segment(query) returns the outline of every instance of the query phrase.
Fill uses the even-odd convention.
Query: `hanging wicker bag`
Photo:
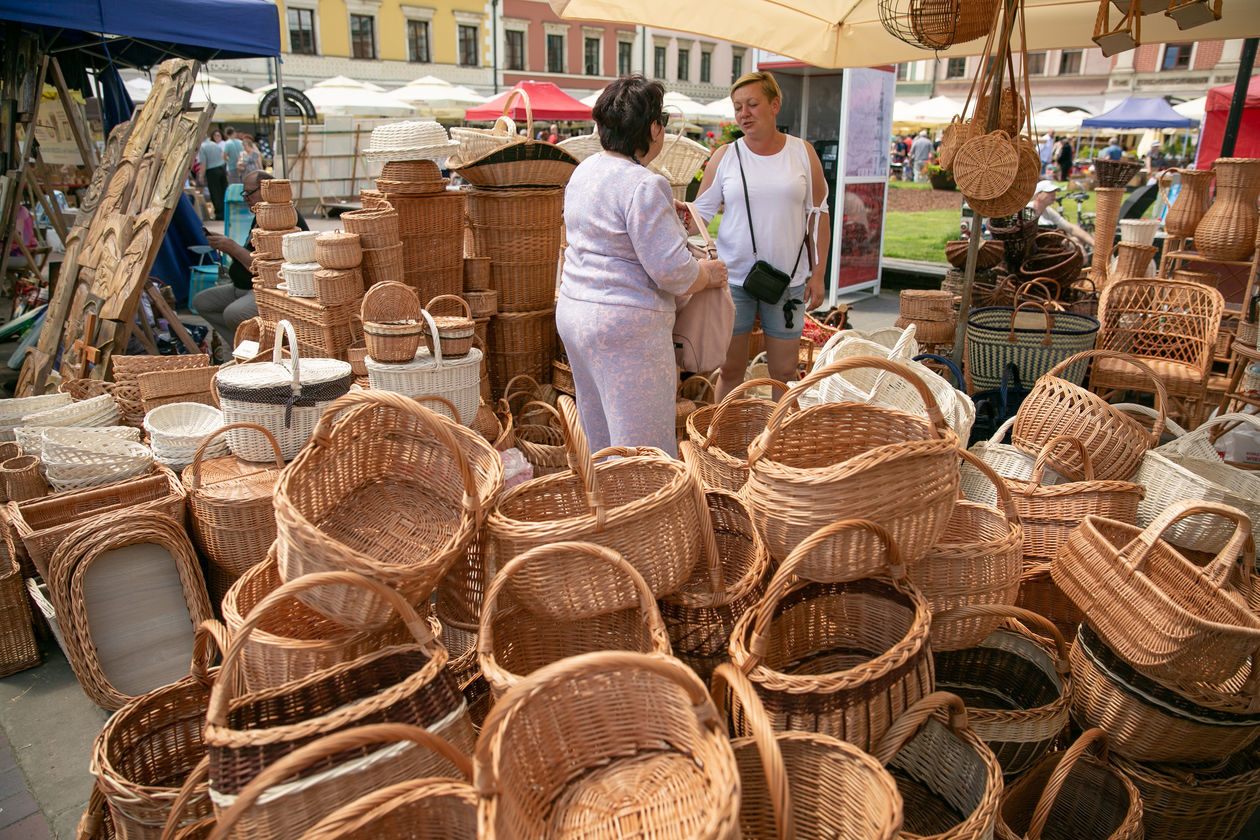
[[[754,682],[776,729],[823,732],[869,750],[904,709],[933,689],[929,636],[930,610],[926,600],[906,578],[898,550],[886,530],[867,520],[847,520],[825,527],[800,544],[779,567],[759,604],[740,618],[730,636],[731,662]],[[811,584],[798,578],[810,554],[856,529],[883,542],[884,558],[852,563],[846,581]]]
[[[327,269],[352,269],[358,267],[362,259],[361,242],[358,234],[339,230],[318,233],[315,238],[315,248],[314,261]]]
[[[430,314],[441,342],[441,352],[450,357],[460,357],[466,355],[473,346],[474,323],[468,302],[456,295],[440,295],[430,300],[424,308]],[[463,315],[432,315],[435,305],[442,301],[454,301],[463,309]],[[437,354],[432,330],[427,320],[421,329],[425,344],[431,353]]]
[[[969,139],[959,148],[952,162],[954,177],[959,189],[968,200],[990,200],[997,199],[1008,191],[1014,183],[1020,162],[1017,148],[1005,131],[997,130]]]
[[[353,376],[348,363],[333,359],[301,359],[292,325],[283,320],[276,324],[276,339],[271,362],[237,365],[221,369],[216,379],[216,387],[226,424],[254,423],[267,429],[279,444],[282,456],[286,461],[294,458],[310,437],[321,414],[335,400],[349,391]],[[264,437],[248,429],[238,428],[228,434],[227,441],[232,453],[245,460],[267,462],[274,458],[273,446]],[[285,337],[288,341],[290,357],[286,362],[282,356]]]
[[[733,751],[703,684],[688,668],[671,658],[620,651],[604,651],[569,658],[537,670],[502,697],[489,714],[476,747],[474,780],[479,793],[479,837],[485,840],[564,840],[623,837],[627,818],[641,837],[683,837],[693,840],[731,840],[739,835],[740,781]]]
[[[969,724],[969,716],[963,701],[955,695],[942,691],[929,694],[908,708],[892,725],[871,752],[890,772],[896,781],[904,803],[903,837],[915,837],[921,840],[986,840],[993,837],[1003,786],[1001,769],[994,754]]]
[[[906,562],[914,562],[936,542],[947,523],[958,492],[958,437],[949,428],[927,384],[903,365],[882,358],[858,357],[822,366],[805,378],[779,401],[764,430],[749,446],[750,475],[744,493],[759,531],[776,561],[784,559],[799,543],[822,526],[846,518],[870,518],[888,529]],[[890,408],[851,402],[826,402],[790,413],[799,395],[833,375],[860,369],[879,369],[906,380],[920,396],[929,420]],[[834,541],[834,558],[843,565],[845,557],[860,550],[854,543],[868,537],[855,531],[845,539]],[[811,568],[802,570],[814,580],[826,579],[825,567],[833,558],[821,553],[810,558]]]
[[[1185,682],[1220,682],[1235,676],[1260,649],[1260,619],[1248,609],[1236,592],[1234,576],[1237,559],[1246,545],[1244,571],[1254,568],[1255,554],[1248,517],[1236,508],[1186,500],[1169,507],[1145,529],[1095,516],[1087,516],[1068,538],[1053,563],[1054,580],[1091,621],[1100,636],[1123,659],[1152,677]],[[1194,514],[1214,514],[1234,522],[1235,532],[1227,544],[1205,568],[1194,566],[1160,537],[1169,526]]]
[[[363,298],[361,313],[369,356],[379,362],[409,362],[414,358],[424,326],[421,320],[421,309],[415,290],[401,282],[385,281],[372,286]]]
[[[1108,761],[1108,735],[1102,729],[1094,728],[1085,732],[1067,750],[1045,757],[1003,793],[996,830],[997,840],[1040,840],[1053,837],[1069,837],[1078,840],[1141,840],[1143,836],[1143,807],[1140,794],[1131,780]],[[1098,758],[1087,756],[1088,749],[1097,744]]]
[[[686,418],[687,436],[691,445],[686,448],[684,459],[695,465],[701,480],[706,488],[739,492],[748,480],[748,446],[765,428],[766,422],[774,410],[774,402],[765,399],[745,396],[750,389],[768,387],[786,391],[788,386],[776,380],[756,378],[740,383],[717,405],[700,407]]]
[[[1157,442],[1163,430],[1168,396],[1163,382],[1148,366],[1124,354],[1102,350],[1081,352],[1063,360],[1039,378],[1018,412],[1012,432],[1012,443],[1023,451],[1036,456],[1051,438],[1066,434],[1078,438],[1093,459],[1096,478],[1100,480],[1128,480],[1137,469],[1145,452]],[[1090,358],[1108,358],[1128,362],[1150,380],[1154,387],[1158,417],[1153,431],[1149,431],[1132,418],[1117,410],[1100,397],[1063,377],[1063,373],[1079,362]],[[1065,458],[1051,457],[1047,463],[1062,475],[1078,480],[1083,479],[1083,464],[1074,452]]]

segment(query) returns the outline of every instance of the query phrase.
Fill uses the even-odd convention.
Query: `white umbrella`
[[[1173,110],[1182,116],[1199,120],[1201,123],[1205,118],[1206,96],[1202,96],[1177,105],[1173,106]]]
[[[603,88],[579,100],[581,103],[589,107],[593,108],[599,97],[603,92]]]
[[[317,83],[304,92],[317,111],[327,116],[356,116],[363,117],[412,116],[416,114],[416,107],[389,94],[372,90],[367,84],[342,76],[337,76]]]
[[[487,99],[471,89],[461,85],[456,85],[434,76],[427,76],[416,79],[405,86],[387,92],[390,96],[416,106],[418,112],[423,115],[454,119],[461,119],[466,109],[484,103]]]
[[[1038,132],[1053,131],[1074,131],[1080,128],[1082,120],[1091,115],[1083,111],[1067,111],[1057,108],[1048,108],[1033,114],[1033,121],[1034,127]]]
[[[900,120],[896,107],[898,103],[894,101],[894,122],[912,123],[927,126],[948,125],[954,116],[961,114],[964,102],[943,95],[912,105],[903,106]]]
[[[212,102],[216,106],[214,118],[217,122],[235,119],[257,119],[257,110],[261,96],[257,93],[243,90],[224,83],[221,79],[208,74],[202,74],[197,79],[191,92],[190,104],[198,107]],[[146,100],[152,86],[148,79],[139,77],[124,82],[125,86],[133,101],[137,104]]]
[[[676,91],[669,91],[664,96],[663,103],[666,110],[676,109],[675,113],[681,112],[685,121],[699,125],[715,124],[721,121],[722,116],[710,110],[704,105]]]
[[[721,121],[726,122],[733,122],[735,119],[734,106],[729,96],[708,103],[706,107],[713,113],[721,116]]]

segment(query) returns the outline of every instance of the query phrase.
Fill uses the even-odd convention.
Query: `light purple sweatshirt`
[[[672,192],[664,177],[631,160],[600,153],[587,158],[576,168],[566,188],[564,214],[568,239],[560,293],[571,299],[601,304],[624,305],[659,311],[675,311],[675,296],[685,293],[697,279],[699,265],[686,248],[686,233],[674,210]]]

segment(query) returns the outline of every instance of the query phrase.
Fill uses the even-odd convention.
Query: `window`
[[[909,77],[908,69],[909,71],[909,63],[901,63],[896,66],[896,81],[907,81]]]
[[[525,71],[525,32],[518,30],[505,30],[505,70]]]
[[[556,34],[547,34],[546,39],[547,63],[547,71],[553,73],[561,73],[565,72],[564,54],[565,50],[565,36]]]
[[[376,59],[375,33],[375,20],[374,16],[353,14],[350,17],[351,33],[352,57],[363,59]]]
[[[1165,71],[1172,70],[1185,70],[1190,68],[1192,43],[1182,43],[1178,44],[1166,44],[1161,69]]]
[[[703,83],[711,83],[712,57],[712,53],[708,51],[702,51],[700,63],[700,77],[699,81]]]
[[[1059,75],[1077,75],[1081,73],[1082,59],[1083,54],[1081,50],[1064,50],[1062,55]]]
[[[1027,68],[1029,75],[1044,75],[1046,66],[1046,52],[1035,52],[1026,54]]]
[[[732,85],[739,77],[743,75],[742,66],[744,56],[742,52],[737,52],[732,54]]]
[[[584,40],[584,73],[587,75],[601,75],[600,49],[601,43],[599,38],[587,37]]]
[[[458,61],[461,66],[478,66],[480,62],[479,57],[478,43],[479,27],[471,25],[460,24],[457,28],[458,50]]]
[[[429,21],[420,20],[407,20],[407,36],[409,60],[413,62],[427,63],[431,61]]]
[[[291,53],[312,55],[316,54],[314,23],[314,11],[310,9],[288,8],[287,13],[290,42],[290,49]]]
[[[680,82],[689,80],[690,50],[679,48],[677,52],[677,78]]]
[[[618,44],[618,65],[617,69],[618,75],[629,75],[632,71],[632,60],[633,42],[621,41]]]
[[[666,78],[666,47],[657,45],[654,49],[654,77],[661,79]]]
[[[950,58],[947,60],[946,73],[946,79],[962,78],[966,76],[966,58]]]

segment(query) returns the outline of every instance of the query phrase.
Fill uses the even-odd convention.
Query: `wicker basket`
[[[284,262],[280,270],[280,276],[285,285],[285,292],[289,297],[310,298],[316,298],[315,273],[321,269],[318,263],[296,263]]]
[[[451,138],[459,143],[459,156],[474,159],[486,153],[518,141],[516,126],[511,117],[507,116],[508,102],[505,100],[505,110],[490,129],[481,129],[462,126],[453,126],[450,130]]]
[[[314,273],[314,292],[316,300],[323,306],[334,306],[357,303],[364,295],[363,277],[359,269],[355,267],[342,269],[332,268],[322,268]]]
[[[491,258],[468,255],[463,257],[463,286],[465,292],[494,290],[491,285]]]
[[[1001,769],[991,750],[970,726],[967,710],[960,698],[947,692],[935,692],[922,698],[896,720],[872,753],[893,775],[904,803],[903,835],[931,840],[981,840],[992,837],[1003,787]]]
[[[315,238],[314,260],[326,269],[338,269],[345,270],[357,268],[363,258],[359,234],[339,231],[318,233]]]
[[[45,430],[40,462],[50,485],[58,492],[102,485],[151,471],[153,463],[153,452],[142,444],[118,438],[108,434],[94,434],[89,430],[53,427]]]
[[[1107,158],[1097,158],[1093,160],[1094,172],[1097,178],[1099,187],[1108,188],[1125,188],[1143,166],[1139,160],[1114,160]]]
[[[265,179],[259,183],[261,197],[264,202],[279,203],[290,202],[292,198],[291,184],[288,179]]]
[[[978,249],[976,268],[980,270],[988,270],[993,268],[1002,261],[1004,254],[1004,249],[1001,242],[990,240],[982,240]],[[948,241],[945,246],[945,254],[947,261],[957,269],[965,268],[968,253],[970,246],[970,240],[966,239]]]
[[[725,840],[738,836],[739,777],[734,755],[703,684],[690,670],[674,659],[619,651],[584,654],[541,668],[501,698],[485,722],[474,759],[477,784],[482,793],[478,811],[480,837],[489,840],[573,840],[583,838],[624,836],[624,815],[634,815],[635,831],[644,837],[685,837],[697,840]]]
[[[415,293],[411,288],[400,282],[387,281],[373,284],[364,297],[360,311],[367,343],[368,355],[379,362],[410,362],[415,355],[418,348],[423,327],[420,303]]]
[[[540,382],[549,383],[551,367],[559,341],[555,321],[555,311],[554,307],[532,312],[500,312],[490,323],[488,358],[492,386],[495,392],[504,391],[511,380],[521,375],[527,375]]]
[[[6,460],[0,466],[0,475],[3,479],[7,498],[13,502],[21,502],[42,497],[48,494],[49,487],[40,471],[40,459],[35,455],[21,455]]]
[[[39,665],[41,661],[40,647],[34,636],[30,603],[19,564],[5,544],[0,542],[0,554],[3,558],[3,572],[0,576],[0,676],[7,676]]]
[[[1090,619],[1098,633],[1119,656],[1151,677],[1184,682],[1223,682],[1236,674],[1260,647],[1260,618],[1249,611],[1235,592],[1235,561],[1246,544],[1247,571],[1255,564],[1248,518],[1235,508],[1187,500],[1169,507],[1145,529],[1089,515],[1068,538],[1053,563],[1054,580]],[[1193,565],[1159,537],[1169,526],[1193,514],[1216,514],[1235,523],[1234,536],[1204,569]]]
[[[563,189],[542,189],[485,190],[472,188],[467,193],[467,208],[477,256],[490,258],[490,286],[498,292],[499,312],[531,312],[554,306],[557,269],[563,236]]]
[[[255,287],[255,299],[264,322],[260,344],[263,348],[272,346],[276,327],[279,321],[288,321],[294,329],[301,354],[307,357],[340,359],[348,348],[363,337],[362,328],[357,319],[359,307],[355,302],[334,306],[325,306],[311,299],[292,298],[277,290]]]
[[[577,159],[562,147],[526,137],[474,157],[466,156],[462,149],[448,159],[447,166],[471,184],[481,188],[512,189],[564,187],[578,163]]]
[[[422,334],[428,351],[438,357],[444,354],[450,357],[458,357],[466,355],[473,346],[474,323],[471,309],[467,301],[457,295],[440,295],[430,300],[423,309],[431,315],[425,321]],[[455,301],[463,311],[463,315],[436,315],[432,314],[436,304],[442,301]],[[440,338],[440,349],[435,349],[434,331]],[[431,329],[430,322],[435,329]]]
[[[254,259],[251,265],[251,271],[255,277],[254,286],[270,289],[277,289],[282,281],[280,272],[284,262],[282,258],[268,259],[259,257]]]
[[[1039,303],[1026,301],[1015,307],[984,307],[972,310],[968,317],[966,368],[970,386],[974,391],[998,388],[1007,364],[1015,365],[1023,381],[1028,382],[1038,379],[1063,360],[1093,348],[1100,325],[1095,318],[1068,312],[1054,312]],[[1064,380],[1076,385],[1081,383],[1087,366],[1083,358],[1062,373]]]
[[[316,262],[316,238],[320,233],[312,231],[298,231],[300,232],[286,234],[282,239],[282,256],[286,262],[296,264],[307,264]]]
[[[882,358],[858,357],[818,367],[779,401],[764,430],[749,446],[750,475],[744,492],[759,531],[776,560],[783,560],[794,547],[820,527],[843,518],[868,517],[889,529],[904,559],[911,564],[936,542],[948,521],[958,490],[958,437],[949,428],[928,386],[906,366]],[[790,413],[799,395],[829,376],[870,367],[907,380],[925,404],[929,420],[894,409],[851,402],[822,403]],[[822,551],[811,560],[821,565],[860,552],[854,541],[867,537],[858,531],[834,542],[832,556]],[[822,565],[803,571],[815,580],[827,578]]]
[[[1053,836],[1072,837],[1081,840],[1143,840],[1141,796],[1131,780],[1108,762],[1108,735],[1101,728],[1087,730],[1065,751],[1046,756],[1003,793],[996,833],[998,840],[1041,840],[1047,825],[1053,826]],[[1097,743],[1099,755],[1097,759],[1086,756],[1087,750]]]
[[[416,602],[429,596],[447,570],[462,556],[492,502],[502,488],[503,472],[499,455],[479,435],[400,395],[372,390],[349,394],[332,404],[315,430],[312,442],[282,474],[275,490],[279,570],[286,581],[329,568],[356,570],[396,587]],[[321,591],[302,593],[303,602],[353,629],[379,628],[390,616],[382,600],[345,587],[323,587]]]
[[[160,449],[170,452],[189,451],[187,461],[179,469],[191,462],[191,455],[200,447],[207,436],[223,425],[223,416],[221,410],[199,403],[188,402],[168,404],[157,408],[147,414],[144,421],[144,430],[148,433],[155,452]]]
[[[298,216],[296,209],[291,202],[264,202],[254,204],[253,210],[258,228],[272,231],[287,231],[297,226]]]
[[[952,171],[959,189],[970,203],[974,201],[991,201],[1004,195],[1013,186],[1020,164],[1018,150],[1011,138],[1005,131],[998,130],[974,137],[962,144],[954,158]]]
[[[371,389],[392,392],[415,398],[429,397],[436,398],[434,410],[458,423],[468,426],[475,420],[480,400],[478,385],[482,355],[480,350],[473,349],[461,357],[450,359],[443,357],[443,347],[439,342],[435,356],[423,349],[406,363],[382,363],[370,356],[364,360]],[[427,312],[422,312],[426,322],[430,317]]]
[[[1216,840],[1223,837],[1237,837],[1260,803],[1260,757],[1252,747],[1213,765],[1195,766],[1138,763],[1115,753],[1110,759],[1114,766],[1132,780],[1141,795],[1144,836],[1147,840]]]
[[[346,232],[358,234],[365,263],[367,258],[366,252],[370,250],[391,248],[400,245],[399,217],[397,212],[389,203],[382,201],[370,208],[365,204],[365,209],[343,213],[340,217]]]
[[[730,639],[730,659],[756,686],[776,730],[816,731],[836,737],[869,751],[900,713],[933,688],[929,635],[930,611],[925,597],[899,573],[903,567],[896,546],[885,529],[867,520],[846,520],[829,525],[801,543],[779,567],[759,603],[738,619]],[[857,530],[883,541],[884,555],[862,563],[855,557],[843,582],[809,583],[800,578],[811,554],[840,535]]]
[[[74,402],[26,415],[22,419],[20,425],[35,426],[76,426],[80,427],[116,425],[120,417],[120,410],[113,396],[109,394],[102,394],[79,402]]]
[[[955,304],[954,297],[951,293],[938,290],[902,290],[899,295],[899,311],[902,318],[919,321],[952,321],[955,316]]]
[[[283,261],[283,238],[290,234],[300,232],[300,228],[295,227],[285,230],[268,230],[256,227],[251,232],[251,242],[253,246],[254,260]]]
[[[13,441],[13,427],[24,425],[23,417],[47,410],[70,405],[74,400],[68,392],[46,395],[0,400],[0,441]]]

